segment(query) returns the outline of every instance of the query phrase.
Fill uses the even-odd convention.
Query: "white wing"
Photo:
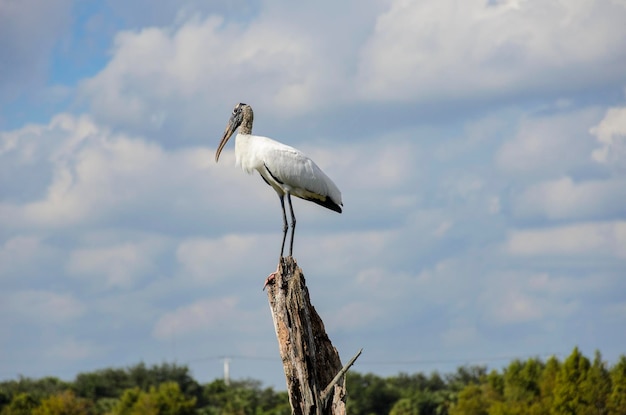
[[[336,208],[342,205],[341,193],[335,184],[316,164],[313,160],[297,149],[265,137],[256,137],[255,143],[257,157],[263,160],[264,166],[258,169],[267,181],[267,176],[263,174],[262,169],[264,167],[274,181],[278,182],[285,191],[289,191],[294,196],[313,201],[331,209],[341,211]],[[325,202],[329,198],[337,207],[328,206]]]

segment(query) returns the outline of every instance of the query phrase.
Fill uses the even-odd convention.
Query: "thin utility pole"
[[[230,386],[230,363],[231,359],[227,357],[225,357],[224,359],[223,357],[224,378],[224,382],[226,386]]]

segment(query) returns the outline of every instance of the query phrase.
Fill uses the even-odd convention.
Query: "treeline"
[[[349,373],[347,378],[348,402],[348,413],[352,415],[388,414],[397,415],[558,415],[562,414],[599,415],[626,415],[626,357],[622,356],[616,364],[609,368],[597,351],[592,362],[576,348],[563,362],[553,357],[544,362],[540,359],[514,360],[504,370],[488,372],[483,366],[459,367],[455,373],[441,375],[435,371],[428,376],[421,373],[399,375],[385,378],[372,374]],[[286,392],[262,387],[260,382],[252,380],[232,381],[228,386],[221,379],[201,385],[191,375],[187,367],[173,364],[165,364],[148,367],[143,364],[123,369],[108,369],[80,374],[70,383],[51,377],[36,379],[23,378],[0,382],[0,415],[153,415],[287,415],[291,413]]]
[[[99,415],[103,414],[120,415],[207,415],[227,414],[286,415],[291,413],[287,392],[276,392],[271,388],[261,388],[261,382],[253,380],[232,381],[227,386],[222,379],[202,385],[191,376],[188,367],[167,363],[150,367],[142,363],[132,367],[121,369],[111,368],[77,375],[74,381],[66,382],[53,377],[38,379],[21,378],[0,383],[0,415]]]
[[[554,356],[545,362],[537,358],[512,361],[504,370],[487,372],[485,366],[460,367],[456,373],[441,377],[436,372],[427,377],[422,374],[403,375],[382,379],[374,375],[353,374],[348,377],[349,413],[362,415],[377,414],[404,415],[626,415],[626,356],[621,356],[617,363],[610,368],[602,359],[600,352],[596,352],[592,362],[576,348],[562,363]]]

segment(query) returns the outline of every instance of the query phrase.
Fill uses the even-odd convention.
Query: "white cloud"
[[[386,314],[380,305],[367,301],[353,301],[341,306],[337,311],[333,312],[332,320],[328,320],[326,325],[329,331],[349,330],[351,331],[358,330],[373,324],[380,324],[381,317]]]
[[[626,11],[622,6],[598,5],[586,0],[579,8],[553,0],[544,4],[521,3],[519,8],[485,3],[475,0],[458,4],[449,0],[416,4],[399,0],[391,3],[390,9],[379,16],[372,37],[364,43],[363,35],[371,31],[372,20],[380,3],[359,4],[359,13],[341,21],[325,16],[334,26],[320,33],[312,16],[321,15],[321,7],[310,7],[308,13],[266,3],[267,10],[246,23],[234,22],[216,15],[186,15],[174,24],[117,33],[111,59],[105,68],[79,85],[79,94],[89,106],[96,119],[143,134],[147,131],[177,134],[179,140],[197,140],[219,124],[235,102],[243,101],[263,110],[264,119],[274,122],[340,107],[347,102],[362,101],[362,94],[376,101],[399,98],[413,102],[480,98],[483,103],[489,96],[526,92],[529,86],[544,89],[576,88],[621,77],[626,66],[626,54],[615,54],[625,46],[619,36]],[[354,5],[332,6],[350,12]],[[360,61],[355,51],[361,48]],[[598,67],[605,72],[597,77]],[[571,76],[562,77],[564,70]]]
[[[422,152],[418,144],[403,135],[399,135],[383,137],[366,145],[359,145],[353,142],[340,142],[334,143],[328,148],[315,148],[307,149],[306,153],[320,165],[325,171],[332,172],[332,177],[339,181],[338,185],[353,190],[373,190],[398,188],[408,184],[414,184],[420,172],[416,170],[416,162],[422,159]]]
[[[604,273],[600,270],[595,270],[591,273],[561,269],[556,271],[537,272],[533,269],[507,267],[488,274],[482,280],[483,287],[478,298],[478,305],[483,309],[486,322],[501,326],[524,323],[535,323],[538,330],[552,330],[556,322],[564,322],[574,318],[581,319],[599,302],[606,304],[615,304],[615,299],[611,297],[611,287],[619,287],[621,276],[617,273]]]
[[[177,260],[182,266],[184,273],[190,277],[194,282],[202,285],[209,284],[233,274],[241,274],[244,270],[249,271],[249,266],[255,262],[254,258],[259,246],[263,245],[267,239],[275,240],[278,244],[279,239],[263,235],[227,235],[217,239],[193,238],[182,241],[176,251]],[[240,258],[246,258],[246,261],[241,261]]]
[[[154,261],[160,250],[158,244],[151,241],[139,242],[141,243],[126,242],[111,246],[76,249],[70,253],[67,268],[69,275],[82,279],[88,279],[95,285],[103,285],[107,288],[122,288],[127,289],[135,285],[136,281],[147,273],[155,271]]]
[[[4,144],[4,158],[9,160],[9,177],[27,170],[50,169],[50,174],[43,174],[31,196],[26,200],[8,197],[0,202],[0,222],[9,229],[57,229],[88,224],[121,222],[131,219],[137,222],[146,221],[153,216],[152,223],[168,224],[159,213],[175,214],[180,220],[204,224],[215,217],[223,219],[233,212],[233,202],[228,195],[241,192],[253,194],[263,187],[255,185],[243,175],[233,175],[231,171],[213,163],[209,149],[191,148],[169,151],[147,140],[113,132],[95,123],[87,116],[78,117],[62,113],[53,118],[47,126],[29,126],[2,136]],[[14,162],[15,154],[22,161]]]
[[[92,167],[89,159],[90,147],[102,145],[106,140],[107,131],[101,131],[86,117],[77,117],[67,114],[61,114],[54,117],[47,126],[31,125],[4,135],[4,156],[9,158],[14,154],[19,155],[18,161],[14,167],[25,165],[30,169],[37,170],[36,162],[50,163],[52,170],[52,182],[48,176],[45,183],[39,183],[48,188],[35,193],[35,200],[29,200],[27,204],[21,205],[9,201],[1,204],[0,209],[6,213],[3,220],[7,226],[26,225],[47,226],[52,225],[60,226],[80,222],[96,210],[93,205],[112,203],[110,195],[99,183],[91,183],[84,189],[85,195],[75,191],[80,185],[80,173],[87,171]],[[36,200],[38,193],[45,193],[45,199]],[[102,166],[101,174],[106,175],[108,170]]]
[[[346,268],[354,270],[354,264],[359,264],[359,268],[376,267],[384,257],[389,256],[393,246],[397,243],[398,237],[397,231],[383,230],[379,231],[373,230],[371,231],[344,231],[330,235],[322,233],[318,234],[296,234],[294,253],[301,264],[315,264],[316,268],[320,273],[320,277],[332,278],[336,277],[337,273]]]
[[[361,292],[365,293],[367,297],[373,297],[377,299],[376,302],[380,304],[383,300],[390,301],[388,300],[396,301],[403,296],[411,296],[414,291],[419,287],[421,282],[419,278],[409,274],[381,268],[364,268],[358,272],[354,280],[353,287]],[[394,290],[384,290],[388,286],[404,287],[403,292],[398,292]]]
[[[78,361],[86,359],[99,352],[101,348],[94,345],[88,341],[78,340],[72,337],[62,339],[55,339],[55,341],[45,349],[45,356],[50,359],[59,359],[65,362]]]
[[[549,296],[559,296],[564,299],[571,298],[583,298],[587,295],[610,295],[611,288],[621,277],[619,274],[603,273],[599,270],[594,272],[576,276],[568,272],[557,273],[551,272],[542,272],[540,273],[532,272],[528,275],[523,277],[528,290],[535,292],[542,293]]]
[[[24,261],[30,259],[40,246],[40,238],[25,236],[18,236],[5,242],[0,253],[0,264],[8,264],[9,260],[16,261]]]
[[[59,252],[45,243],[40,236],[28,235],[18,235],[7,240],[0,247],[0,281],[2,277],[9,278],[22,278],[46,264],[55,257],[59,255]]]
[[[62,324],[80,317],[85,313],[85,305],[71,294],[63,294],[49,291],[39,290],[25,290],[21,291],[5,292],[0,295],[0,307],[5,314],[17,316],[32,324]]]
[[[613,221],[611,222],[601,222],[581,223],[544,229],[520,230],[511,231],[505,244],[506,251],[512,255],[529,256],[545,256],[556,255],[613,257],[626,259],[626,221]]]
[[[451,311],[456,312],[466,309],[469,303],[468,299],[472,297],[479,289],[475,282],[467,278],[466,275],[472,274],[476,271],[470,269],[471,264],[461,255],[457,255],[437,262],[432,267],[425,267],[417,276],[417,280],[420,284],[420,289],[419,291],[422,301],[427,301],[431,304],[439,305],[446,304],[454,304]]]
[[[559,179],[539,183],[531,186],[525,190],[518,196],[513,197],[514,204],[513,208],[516,215],[533,217],[537,216],[552,219],[587,219],[613,217],[624,214],[626,210],[626,180],[587,181],[576,183],[569,177],[564,177]]]
[[[590,129],[590,133],[596,136],[597,141],[601,144],[601,147],[594,150],[591,155],[593,160],[610,165],[622,170],[626,167],[626,107],[614,107],[608,109],[604,117],[599,124]]]
[[[550,331],[554,324],[564,324],[576,316],[581,319],[599,301],[609,304],[615,301],[609,292],[622,284],[620,272],[606,272],[599,268],[591,271],[587,268],[580,269],[572,264],[566,267],[537,272],[537,262],[529,266],[525,256],[520,264],[514,256],[501,256],[497,249],[489,249],[488,259],[475,260],[474,253],[456,255],[455,259],[444,261],[418,275],[419,287],[404,283],[391,285],[413,293],[415,302],[419,302],[421,308],[428,310],[432,307],[442,306],[448,320],[452,322],[449,328],[440,332],[442,342],[450,347],[466,338],[470,343],[475,336],[483,337],[493,335],[489,327],[507,327],[520,324],[533,325],[537,331]],[[545,244],[555,244],[554,240],[546,238]],[[614,244],[620,247],[620,241]]]
[[[433,233],[434,236],[439,237],[439,238],[444,236],[449,230],[453,225],[453,222],[446,220],[441,223]]]
[[[194,16],[177,25],[166,27],[150,27],[134,32],[127,30],[116,35],[112,58],[105,68],[94,77],[83,82],[79,89],[98,118],[120,125],[143,128],[153,122],[152,129],[157,131],[164,122],[174,122],[178,131],[198,133],[206,129],[207,115],[222,113],[226,116],[232,105],[240,100],[288,114],[301,113],[320,99],[329,79],[325,76],[328,72],[316,58],[314,37],[301,32],[295,27],[274,24],[269,20],[258,19],[246,25],[229,23],[216,16],[201,18]]]
[[[496,196],[490,196],[487,202],[488,206],[487,208],[488,212],[495,215],[500,213],[502,208],[501,205],[501,201],[500,197]]]
[[[465,1],[414,2],[403,0],[391,1],[389,10],[378,17],[373,34],[363,48],[359,65],[358,80],[363,96],[372,99],[413,99],[417,96],[430,101],[462,96],[469,97],[487,94],[501,95],[512,91],[521,92],[531,88],[557,89],[564,86],[575,87],[577,83],[590,85],[621,78],[626,64],[626,30],[622,23],[626,15],[626,7],[613,3],[588,0],[576,2],[545,1],[541,3],[525,2],[499,2],[495,4],[479,0]]]
[[[253,329],[257,320],[253,312],[242,310],[239,305],[239,300],[235,297],[218,298],[199,300],[193,303],[163,314],[154,326],[153,334],[157,339],[166,340],[176,336],[188,336],[202,332],[219,330],[232,331],[244,331]]]
[[[239,16],[247,15],[255,11],[255,6],[249,2],[245,1],[237,1],[224,3],[211,1],[199,0],[162,0],[158,7],[150,7],[154,4],[149,0],[134,0],[130,2],[123,0],[111,0],[107,4],[115,15],[125,22],[131,27],[144,27],[156,24],[167,24],[172,22],[172,20],[179,21],[195,15],[209,13],[218,13],[223,14],[228,12],[235,13]]]
[[[441,340],[443,345],[448,348],[461,347],[466,347],[480,339],[480,333],[474,323],[463,318],[459,318],[452,322],[452,325],[441,333]]]
[[[0,53],[3,63],[0,69],[0,104],[13,99],[24,91],[40,87],[44,82],[49,57],[55,44],[67,29],[67,24],[71,18],[71,12],[72,0],[24,0],[22,1],[0,1]]]
[[[587,108],[582,110],[532,118],[523,119],[520,123],[517,134],[512,139],[505,141],[496,154],[496,164],[503,171],[512,175],[531,178],[558,177],[576,168],[580,168],[589,165],[589,153],[593,147],[593,141],[587,132],[589,126],[596,122],[598,115],[598,110],[594,108]]]
[[[497,324],[505,324],[525,322],[544,318],[543,311],[537,301],[533,298],[520,292],[509,291],[507,292],[501,292],[497,298],[497,302],[494,308],[498,309],[489,315]]]
[[[134,3],[114,1],[110,3],[129,19],[143,22],[139,30],[126,30],[116,34],[111,59],[102,71],[79,85],[79,94],[88,104],[96,119],[142,132],[164,130],[178,135],[180,140],[204,138],[208,127],[224,123],[219,114],[227,115],[235,102],[247,102],[255,108],[262,108],[266,118],[282,121],[295,116],[308,117],[311,110],[327,110],[349,101],[354,92],[354,62],[359,46],[370,29],[372,21],[382,6],[380,2],[371,0],[357,2],[301,4],[297,7],[278,2],[216,4],[191,0],[165,3],[158,11],[145,12],[139,5]],[[179,12],[173,20],[174,12],[168,13],[174,7]],[[320,30],[319,21],[324,21],[324,29]]]

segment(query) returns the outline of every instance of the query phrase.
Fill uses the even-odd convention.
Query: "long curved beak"
[[[215,160],[217,163],[221,152],[228,141],[238,126],[235,117],[231,116],[231,117],[225,130],[222,138],[218,146],[215,157]]]

